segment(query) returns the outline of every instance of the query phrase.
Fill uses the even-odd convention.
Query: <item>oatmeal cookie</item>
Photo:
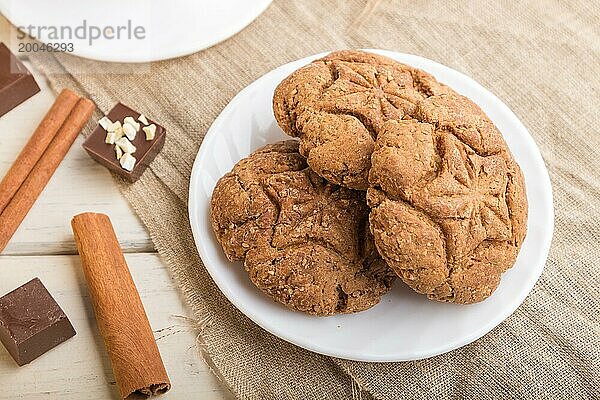
[[[309,166],[318,174],[333,183],[360,190],[367,190],[371,156],[376,138],[387,120],[398,120],[415,115],[417,103],[431,96],[451,92],[449,88],[439,83],[429,74],[385,57],[365,52],[348,50],[335,52],[296,71],[279,84],[273,98],[274,115],[279,125],[287,134],[300,139],[300,153],[306,157]]]
[[[256,286],[273,299],[293,309],[316,315],[328,315],[361,311],[374,306],[390,288],[395,276],[376,251],[368,226],[368,209],[364,193],[331,184],[307,168],[306,159],[298,153],[298,141],[285,141],[266,146],[242,160],[217,183],[211,201],[211,215],[213,229],[229,261],[243,261],[251,280]]]
[[[500,132],[477,105],[436,80],[427,73],[384,57],[360,51],[338,51],[295,71],[276,88],[273,101],[274,114],[279,125],[289,135],[300,138],[300,152],[314,171],[331,182],[355,189],[368,189],[368,203],[371,208],[370,227],[378,250],[391,268],[413,289],[436,300],[460,303],[478,302],[490,296],[499,283],[501,274],[513,265],[526,233],[527,203],[522,173],[509,151]]]
[[[479,302],[490,296],[499,284],[501,274],[513,265],[526,233],[527,203],[523,176],[519,167],[512,157],[499,131],[479,107],[465,97],[455,94],[434,95],[418,103],[412,120],[390,120],[384,124],[375,144],[369,178],[368,203],[371,208],[370,225],[379,252],[391,267],[410,287],[434,300],[461,303]]]

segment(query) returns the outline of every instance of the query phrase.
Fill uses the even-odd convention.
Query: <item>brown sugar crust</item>
[[[512,157],[499,131],[479,107],[465,97],[455,94],[434,95],[418,103],[414,112],[415,120],[390,120],[383,125],[375,144],[369,178],[368,203],[371,208],[370,225],[379,252],[391,267],[410,287],[434,300],[461,303],[479,302],[490,296],[499,284],[501,274],[513,265],[526,233],[527,203],[522,172]]]
[[[316,315],[328,315],[361,311],[374,306],[390,288],[395,276],[378,254],[368,227],[368,208],[363,193],[329,183],[307,168],[306,160],[298,153],[298,141],[285,141],[266,146],[241,161],[217,183],[211,201],[212,227],[229,261],[243,261],[252,282],[273,299],[293,309]]]
[[[296,71],[279,84],[275,92],[273,100],[274,115],[280,127],[289,135],[300,138],[300,153],[306,157],[309,165],[316,173],[334,183],[355,189],[366,190],[368,186],[368,175],[370,167],[370,157],[375,145],[376,138],[387,120],[398,120],[414,115],[418,103],[429,96],[452,92],[446,86],[439,83],[429,74],[385,57],[365,52],[348,50],[335,52]]]

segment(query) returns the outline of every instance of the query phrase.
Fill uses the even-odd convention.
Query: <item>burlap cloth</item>
[[[600,144],[599,121],[600,61],[599,2],[589,1],[449,1],[445,2],[413,1],[381,2],[370,12],[364,12],[365,1],[276,0],[264,14],[238,35],[210,49],[185,58],[153,64],[147,73],[101,74],[112,67],[66,55],[34,55],[34,63],[48,76],[56,90],[68,85],[88,94],[104,112],[120,100],[145,112],[168,127],[166,147],[138,183],[120,187],[149,230],[156,247],[179,284],[197,319],[202,322],[199,339],[204,357],[223,382],[240,399],[453,398],[485,399],[514,398],[600,398]],[[236,310],[217,289],[198,257],[188,223],[187,208],[188,181],[195,156],[209,125],[236,93],[257,78],[281,64],[318,52],[343,48],[381,48],[422,55],[454,68],[474,78],[506,102],[530,130],[543,154],[553,182],[556,226],[552,249],[542,277],[521,307],[509,318],[480,340],[453,352],[422,361],[383,364],[352,362],[321,356],[286,343],[262,330]]]

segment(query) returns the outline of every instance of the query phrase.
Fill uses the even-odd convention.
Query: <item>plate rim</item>
[[[301,340],[297,335],[279,331],[267,323],[265,318],[252,312],[237,301],[235,296],[226,289],[212,273],[212,267],[205,264],[206,257],[200,236],[199,227],[193,221],[198,221],[199,213],[194,189],[199,183],[199,166],[204,158],[203,147],[212,140],[226,116],[237,103],[238,99],[250,92],[261,81],[269,75],[296,63],[308,63],[329,54],[331,51],[324,52],[293,60],[269,71],[245,87],[230,100],[210,126],[202,142],[192,168],[188,197],[188,213],[195,245],[204,266],[224,296],[243,314],[266,331],[292,344],[316,353],[348,360],[367,362],[400,362],[426,359],[458,349],[484,336],[513,314],[529,295],[544,270],[548,258],[554,231],[554,218],[553,195],[550,177],[539,148],[529,131],[515,113],[497,96],[472,78],[459,71],[430,59],[412,54],[380,49],[363,49],[361,50],[387,56],[395,60],[395,56],[423,63],[430,63],[445,70],[468,83],[487,96],[508,116],[513,120],[522,131],[527,133],[523,138],[532,150],[536,165],[541,166],[544,208],[548,211],[548,225],[540,247],[540,266],[530,280],[524,294],[505,307],[502,312],[482,327],[452,344],[400,357],[396,355],[384,356],[367,356],[338,351]],[[412,62],[400,61],[411,66]]]
[[[138,64],[163,61],[169,60],[190,55],[214,46],[234,36],[239,33],[247,27],[266,11],[267,8],[272,4],[273,0],[260,0],[260,3],[248,2],[257,5],[253,10],[250,18],[244,19],[234,24],[220,35],[201,45],[191,45],[176,51],[171,51],[167,50],[154,57],[150,54],[146,54],[139,57],[116,56],[104,55],[99,55],[89,50],[88,46],[81,51],[74,51],[70,54],[86,59],[97,61],[113,63],[125,63]],[[23,25],[17,23],[20,21],[14,21],[14,16],[10,11],[9,5],[4,6],[0,2],[0,13],[14,26]],[[34,37],[34,39],[47,44],[49,40]]]

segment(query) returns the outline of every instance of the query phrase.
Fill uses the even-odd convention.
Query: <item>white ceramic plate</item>
[[[322,55],[310,57],[287,64],[267,74],[247,87],[234,98],[215,121],[204,139],[192,172],[189,203],[190,221],[199,253],[207,269],[221,290],[236,307],[264,329],[294,344],[319,353],[349,359],[365,361],[401,361],[427,358],[461,347],[483,336],[510,315],[524,300],[542,272],[550,246],[554,220],[550,180],[539,151],[527,130],[511,110],[491,93],[465,75],[425,58],[386,51],[370,50],[430,72],[439,80],[472,99],[483,108],[501,131],[525,175],[529,205],[528,233],[515,266],[503,275],[500,286],[491,297],[482,303],[467,306],[433,302],[415,293],[399,280],[377,306],[361,313],[328,317],[315,317],[292,311],[264,296],[250,281],[241,263],[228,262],[211,229],[209,218],[209,203],[216,181],[231,169],[235,163],[263,145],[286,138],[274,120],[271,102],[275,86],[292,71]]]
[[[0,0],[0,12],[16,26],[49,27],[32,36],[44,42],[74,43],[74,54],[87,58],[104,61],[123,62],[145,62],[161,60],[183,56],[199,51],[231,37],[249,24],[265,10],[272,0],[130,0],[126,1],[118,0],[87,1],[73,0],[49,1],[45,0]],[[52,37],[51,27],[69,26],[73,29],[83,25],[84,19],[87,27],[109,27],[127,26],[130,20],[132,28],[139,26],[144,28],[146,34],[144,40],[128,39],[100,39],[92,41],[91,45],[87,39],[63,37],[60,41]],[[122,30],[123,36],[127,32]]]

